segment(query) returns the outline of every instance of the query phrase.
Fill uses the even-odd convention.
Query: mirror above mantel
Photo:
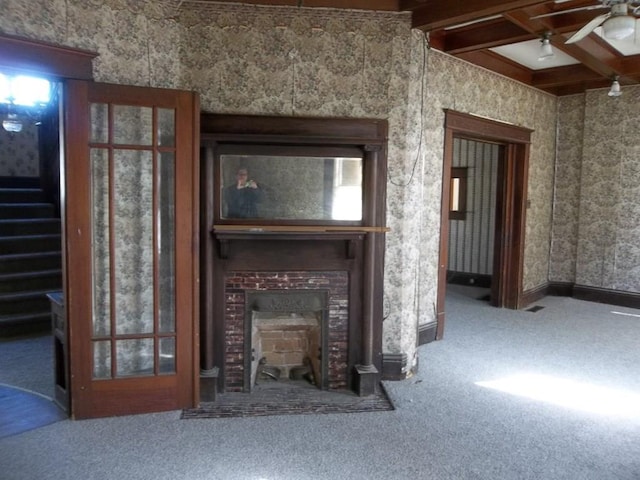
[[[219,148],[219,166],[220,187],[219,194],[220,220],[251,219],[254,223],[263,219],[277,221],[313,221],[317,222],[342,221],[359,223],[363,218],[362,205],[363,192],[362,185],[364,152],[358,148],[287,147],[267,145],[226,145]]]

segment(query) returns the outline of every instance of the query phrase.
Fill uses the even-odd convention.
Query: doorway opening
[[[471,276],[462,276],[466,281],[487,279],[489,270],[490,304],[496,307],[517,309],[522,307],[523,291],[523,265],[529,149],[532,130],[450,110],[445,110],[445,127],[439,267],[436,309],[437,323],[435,339],[443,338],[445,319],[445,297],[452,259],[460,262],[462,273],[471,273]],[[486,221],[477,222],[477,234],[485,240],[477,242],[477,252],[472,255],[473,219],[485,215]],[[486,199],[475,196],[478,180],[489,185]],[[478,147],[483,154],[488,152],[487,159],[476,163]],[[473,147],[473,163],[469,151],[462,152],[461,146]],[[484,276],[474,276],[473,270],[485,270]],[[475,258],[475,267],[472,262],[465,263],[465,259]],[[456,248],[450,254],[451,241]]]
[[[499,166],[504,160],[504,145],[460,137],[454,137],[450,185],[449,210],[449,229],[447,275],[447,283],[472,287],[476,299],[491,300],[490,290],[492,286],[498,181]]]

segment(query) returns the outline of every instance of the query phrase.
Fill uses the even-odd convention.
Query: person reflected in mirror
[[[237,170],[236,177],[236,183],[225,188],[224,196],[227,207],[227,217],[232,218],[258,218],[258,211],[257,204],[261,202],[264,196],[264,190],[256,181],[249,179],[248,168],[242,167]]]

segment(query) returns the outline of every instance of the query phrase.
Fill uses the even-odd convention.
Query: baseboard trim
[[[418,326],[418,346],[424,345],[431,342],[436,340],[437,326],[437,322],[421,325]]]
[[[600,288],[580,285],[573,285],[573,297],[577,299],[626,307],[640,309],[640,294],[638,293],[620,291]]]
[[[548,287],[547,294],[552,296],[556,296],[573,297],[574,295],[574,284],[569,282],[549,282]]]
[[[461,272],[447,271],[447,283],[462,285],[471,285],[484,288],[490,288],[492,279],[492,275]]]
[[[382,380],[404,380],[407,376],[406,370],[408,362],[408,358],[406,353],[401,353],[397,354],[391,353],[383,353],[382,358],[383,356]]]
[[[547,295],[554,296],[572,297],[581,300],[608,304],[640,309],[640,293],[621,291],[581,285],[577,285],[567,282],[550,282],[522,293],[520,308],[523,308]]]
[[[549,284],[547,283],[526,291],[521,295],[519,303],[519,307],[520,309],[524,308],[547,295],[548,296]]]

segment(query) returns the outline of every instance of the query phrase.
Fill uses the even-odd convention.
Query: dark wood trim
[[[548,284],[547,295],[573,297],[574,284],[569,282],[549,282]]]
[[[454,138],[460,137],[495,143],[502,145],[498,176],[498,189],[496,203],[496,227],[491,302],[493,306],[517,309],[521,301],[522,287],[526,208],[529,147],[533,130],[447,109],[445,109],[445,130],[443,162],[440,245],[439,254],[438,287],[436,303],[436,317],[438,325],[436,339],[441,339],[444,331],[445,317],[445,302],[447,275],[449,228],[449,203],[452,159]]]
[[[599,303],[615,305],[638,309],[640,309],[640,293],[619,291],[615,290],[574,284],[569,282],[550,282],[526,291],[521,295],[521,304],[519,308],[524,308],[530,304],[546,296],[554,296],[571,297],[576,299]]]
[[[454,130],[458,136],[463,135],[467,138],[474,138],[482,141],[493,140],[499,143],[530,143],[530,136],[533,130],[526,128],[481,117],[448,109],[445,109],[445,128]]]
[[[608,289],[579,285],[574,285],[573,290],[573,298],[594,302],[603,303],[627,307],[631,308],[640,309],[640,293],[619,291]]]
[[[443,336],[445,323],[445,305],[448,259],[448,243],[450,226],[449,217],[450,211],[448,201],[450,197],[451,171],[454,147],[454,130],[450,128],[446,128],[446,115],[445,117],[445,131],[443,161],[443,172],[441,200],[441,219],[439,249],[438,272],[438,282],[436,302],[436,317],[437,325],[436,340],[440,340]]]
[[[242,115],[232,115],[201,113],[201,137],[203,142],[212,141],[238,141],[254,143],[262,143],[265,138],[270,143],[277,143],[278,137],[285,142],[295,137],[295,145],[311,143],[316,144],[327,139],[333,145],[362,145],[371,143],[381,145],[386,144],[388,132],[387,121],[382,119],[362,119],[338,118],[264,116]]]
[[[520,305],[520,309],[524,308],[533,303],[550,294],[550,287],[548,283],[546,283],[529,290],[523,292],[521,296]]]
[[[93,80],[92,60],[99,55],[94,52],[11,36],[0,35],[0,64],[4,67],[9,68],[18,72],[53,78],[77,79],[82,80]]]
[[[431,323],[418,326],[418,346],[423,345],[431,342],[436,340],[437,332],[437,322],[433,322]]]
[[[512,182],[512,188],[510,200],[513,210],[513,214],[510,225],[509,232],[511,242],[508,246],[508,252],[509,258],[507,264],[502,266],[503,272],[508,275],[510,283],[506,297],[505,308],[521,309],[520,300],[523,290],[524,264],[524,253],[526,229],[526,217],[528,186],[529,155],[530,143],[521,144],[511,144],[508,150],[510,154],[507,161],[512,164],[514,171]]]
[[[406,369],[408,365],[408,357],[406,353],[393,354],[391,353],[384,353],[382,356],[382,380],[402,380],[406,379]]]

